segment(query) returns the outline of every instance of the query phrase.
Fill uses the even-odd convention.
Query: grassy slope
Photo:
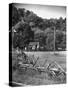
[[[62,82],[59,81],[55,81],[49,78],[47,74],[45,73],[41,73],[40,75],[37,71],[28,69],[26,72],[23,70],[22,69],[22,73],[17,70],[14,72],[13,72],[12,76],[13,74],[13,81],[25,84],[30,85],[41,85],[54,84],[58,84]],[[65,71],[66,69],[66,56],[64,55],[54,55],[49,52],[25,52],[29,55],[27,56],[35,54],[33,55],[38,56],[39,56],[40,59],[39,60],[37,63],[38,64],[41,66],[43,66],[45,60],[47,59],[48,61],[47,60],[48,63],[54,60],[55,61],[58,63],[59,63],[59,66],[60,64]],[[16,51],[13,55],[13,63],[15,61],[16,57]]]

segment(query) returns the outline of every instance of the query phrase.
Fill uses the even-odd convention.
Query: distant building
[[[39,48],[39,42],[30,42],[28,47],[30,51],[31,50],[38,50]]]

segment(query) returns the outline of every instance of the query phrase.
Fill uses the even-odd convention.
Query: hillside
[[[39,41],[41,44],[41,46],[45,46],[50,50],[52,49],[53,51],[54,47],[53,43],[54,41],[54,29],[55,27],[56,35],[56,40],[55,45],[56,43],[56,50],[58,46],[59,47],[60,47],[65,49],[66,47],[66,17],[64,20],[61,16],[59,19],[52,19],[54,18],[50,19],[44,19],[40,17],[31,11],[27,10],[24,8],[19,8],[17,9],[16,7],[12,6],[12,26],[10,26],[10,30],[13,26],[14,27],[19,35],[20,35],[19,32],[22,32],[22,37],[24,32],[23,32],[25,29],[27,33],[27,31],[33,33],[35,33],[31,35],[30,33],[31,36],[30,37],[31,39],[26,41],[28,41],[28,42],[24,44],[26,45],[30,42],[33,41]],[[26,26],[30,28],[30,30],[28,30],[30,31],[26,30],[27,29]],[[21,42],[22,42],[22,38],[21,40],[18,41]],[[25,24],[25,28],[24,30],[24,26]],[[35,36],[32,36],[33,35]],[[22,47],[23,49],[23,46]]]

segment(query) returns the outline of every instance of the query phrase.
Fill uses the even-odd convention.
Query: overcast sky
[[[47,19],[52,18],[57,18],[61,17],[65,18],[66,16],[66,7],[64,6],[54,6],[42,5],[28,4],[13,4],[18,8],[24,8],[28,10],[32,11],[39,16],[43,18],[49,18]]]

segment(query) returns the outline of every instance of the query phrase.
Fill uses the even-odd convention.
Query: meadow
[[[14,72],[13,70],[12,74],[13,82],[22,83],[24,85],[42,85],[57,84],[61,84],[66,83],[66,79],[65,81],[60,81],[60,79],[56,80],[57,79],[53,79],[48,76],[47,72],[43,73],[45,72],[40,73],[36,70],[35,70],[28,68],[26,72],[24,69],[23,69],[19,71],[17,68]],[[44,67],[43,66],[45,67],[50,63],[53,61],[56,61],[62,68],[66,73],[66,53],[64,52],[55,52],[55,55],[54,52],[37,52],[33,51],[35,52],[23,52],[29,57],[31,57],[33,54],[35,58],[39,57],[39,59],[36,64],[36,66]],[[13,66],[17,58],[17,54],[14,50],[13,52],[12,57],[12,64]],[[43,62],[47,61],[46,62],[46,63]]]

